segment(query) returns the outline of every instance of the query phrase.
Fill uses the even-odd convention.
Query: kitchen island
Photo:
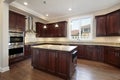
[[[59,45],[49,45],[45,44],[47,45],[41,45],[33,46],[31,47],[32,57],[32,66],[35,68],[46,72],[51,73],[55,75],[65,79],[66,80],[70,80],[71,77],[75,70],[75,69],[77,62],[77,46],[73,46]]]

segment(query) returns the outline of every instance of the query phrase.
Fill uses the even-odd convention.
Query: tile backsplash
[[[51,41],[70,41],[69,38],[65,37],[67,38],[62,37],[58,38],[60,37],[52,38],[36,38],[35,34],[29,33],[30,34],[26,34],[25,41],[26,42],[33,42],[40,41],[44,42]],[[92,42],[99,42],[112,43],[120,43],[120,36],[115,36],[117,37],[97,37],[92,40]],[[80,42],[85,42],[83,41],[79,41]],[[87,42],[89,42],[88,40]],[[77,42],[78,42],[78,41],[77,41]]]

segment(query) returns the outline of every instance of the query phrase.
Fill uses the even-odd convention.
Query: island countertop
[[[63,45],[55,45],[43,44],[45,45],[40,45],[32,46],[32,48],[36,48],[47,49],[53,50],[66,51],[71,51],[76,48],[77,48],[77,46],[73,46]]]

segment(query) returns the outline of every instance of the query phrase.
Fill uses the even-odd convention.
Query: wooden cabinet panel
[[[16,14],[14,12],[10,11],[9,12],[9,28],[12,30],[16,29]]]
[[[85,46],[83,45],[79,45],[78,48],[78,52],[77,57],[80,58],[85,58],[86,54],[85,56]]]
[[[112,35],[115,36],[117,35],[118,37],[120,34],[120,10],[118,10],[116,11],[111,13],[107,15],[107,35],[110,36]]]
[[[32,51],[32,66],[36,68],[41,70],[46,71],[59,76],[67,80],[69,80],[72,75],[74,70],[75,70],[75,66],[77,63],[76,64],[77,59],[76,55],[77,49],[75,49],[69,52],[63,51],[49,50],[43,49],[33,48],[31,49]],[[74,53],[74,57],[73,55]]]
[[[58,27],[59,25],[58,30],[58,37],[66,37],[67,35],[67,22],[65,21],[61,22],[58,22]]]
[[[36,53],[34,54],[32,54],[32,65],[35,67],[39,67],[39,50],[37,49],[32,49],[32,53]]]
[[[67,35],[67,22],[65,21],[61,22],[57,22],[58,26],[59,27],[55,27],[55,24],[57,23],[54,23],[46,24],[47,28],[43,28],[43,27],[45,24],[38,22],[36,22],[36,31],[37,35],[35,36],[40,37],[66,37]]]
[[[97,16],[96,19],[96,36],[106,36],[106,15],[102,15],[104,16]]]
[[[21,31],[25,31],[25,16],[18,14],[17,15],[16,22],[16,26],[17,30]]]
[[[25,16],[12,11],[9,11],[9,30],[16,31],[23,31],[24,33],[25,29]]]
[[[95,52],[97,55],[97,61],[104,62],[104,47],[102,46],[96,46]]]
[[[120,9],[118,10],[117,10],[108,14],[99,16],[96,16],[96,36],[120,36]]]
[[[39,63],[39,68],[43,69],[43,70],[47,68],[47,55],[46,51],[42,50],[39,50],[39,61],[38,59]]]
[[[61,74],[62,76],[66,76],[66,75],[68,71],[67,67],[68,68],[67,58],[69,58],[66,56],[69,56],[65,53],[61,53],[61,55],[59,52],[57,59],[58,57],[57,66],[57,70],[58,74]]]
[[[24,54],[25,58],[27,58],[31,56],[31,49],[30,45],[25,45],[24,48]]]
[[[89,45],[87,46],[86,47],[86,58],[92,60],[97,60],[97,54],[95,52],[95,46],[91,46]]]
[[[48,66],[47,64],[48,69],[47,67],[48,71],[49,71],[53,73],[56,71],[56,56],[57,58],[56,52],[53,51],[49,51],[47,55],[48,57]]]
[[[120,54],[119,56],[120,52],[120,48],[114,47],[106,47],[106,52],[107,52],[106,56],[107,60],[106,58],[106,63],[107,63],[120,67]]]
[[[36,34],[37,32],[36,37],[41,37],[39,36],[43,37],[43,28],[44,24],[39,22],[36,22]]]

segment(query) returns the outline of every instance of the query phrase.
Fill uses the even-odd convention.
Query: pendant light
[[[43,28],[46,29],[47,27],[48,26],[44,25]]]
[[[56,22],[55,27],[59,27],[59,26]]]
[[[45,0],[43,1],[44,7],[46,7],[46,1]],[[46,24],[42,27],[45,29],[47,28]],[[48,14],[45,15],[48,16]],[[45,8],[45,10],[46,10],[46,9]]]

